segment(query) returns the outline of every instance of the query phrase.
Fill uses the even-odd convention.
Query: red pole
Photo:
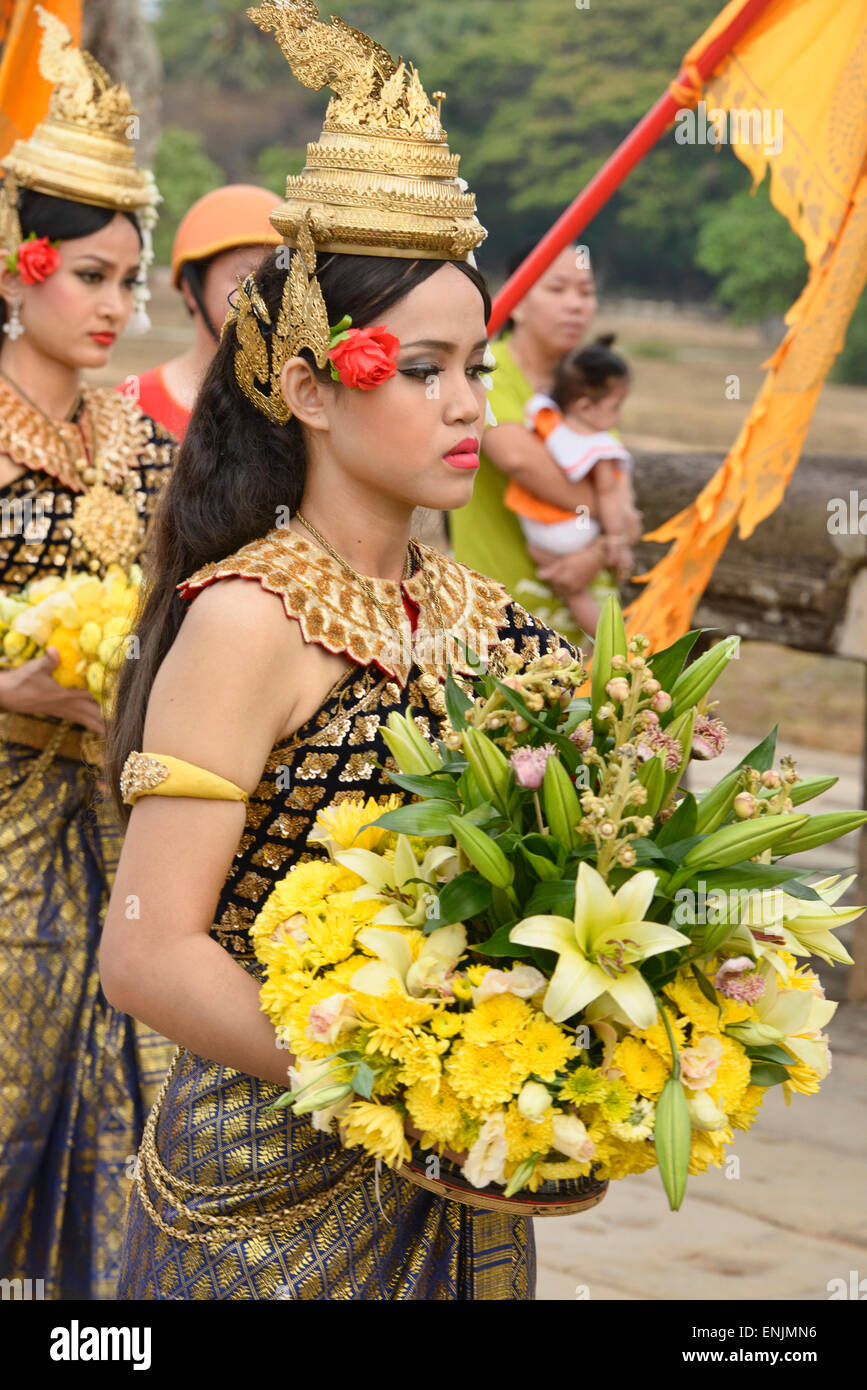
[[[564,248],[584,229],[606,203],[635,166],[653,146],[673,120],[682,103],[668,90],[626,137],[582,192],[561,215],[495,297],[488,326],[489,336],[493,336],[508,318],[512,310]],[[772,0],[748,0],[729,24],[705,49],[694,66],[703,81],[708,78],[742,35]],[[690,69],[683,67],[677,80],[684,85],[690,82]]]

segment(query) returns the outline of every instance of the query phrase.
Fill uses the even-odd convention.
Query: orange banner
[[[7,153],[18,138],[28,138],[48,110],[52,85],[41,76],[38,65],[38,56],[43,32],[36,13],[38,0],[4,0],[0,5],[0,41],[4,42],[0,65],[0,159]],[[61,19],[69,28],[76,43],[81,42],[82,0],[41,0],[43,8]]]
[[[674,543],[665,557],[637,581],[647,585],[628,611],[630,633],[644,632],[659,649],[687,631],[695,608],[734,527],[743,539],[778,506],[799,459],[815,405],[832,363],[844,345],[847,326],[867,279],[867,108],[863,100],[864,71],[867,66],[867,0],[775,0],[709,81],[704,96],[709,120],[715,111],[727,114],[732,129],[758,138],[730,140],[734,151],[752,172],[755,187],[770,170],[770,199],[803,241],[810,274],[804,291],[786,315],[787,333],[777,352],[767,361],[768,376],[728,457],[693,503],[645,539]],[[686,57],[686,63],[743,4],[738,0],[724,11]]]

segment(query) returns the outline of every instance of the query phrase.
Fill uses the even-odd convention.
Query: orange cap
[[[180,222],[172,248],[172,277],[174,285],[178,287],[181,270],[187,262],[207,258],[239,246],[256,245],[282,245],[282,238],[269,221],[269,214],[282,204],[280,198],[264,188],[251,185],[228,185],[207,193],[193,205]]]

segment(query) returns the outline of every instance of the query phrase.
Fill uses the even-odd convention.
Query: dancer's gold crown
[[[311,0],[276,0],[246,11],[261,30],[273,33],[298,80],[315,90],[327,85],[333,90],[320,139],[307,145],[307,162],[301,174],[287,177],[286,202],[274,211],[270,220],[289,246],[296,246],[298,229],[309,209],[309,225],[317,251],[397,257],[466,260],[487,234],[475,217],[475,199],[458,176],[459,156],[450,153],[437,107],[432,105],[413,66],[395,60],[376,41],[333,16],[326,25]]]
[[[126,86],[113,84],[109,74],[91,55],[73,44],[71,32],[58,18],[37,5],[38,17],[44,31],[39,57],[40,72],[54,87],[47,116],[28,140],[18,140],[1,163],[16,184],[48,195],[131,213],[155,205],[159,198],[152,178],[135,166],[133,139],[137,117]]]

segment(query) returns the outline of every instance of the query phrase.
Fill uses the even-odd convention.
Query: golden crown
[[[394,60],[380,44],[334,16],[325,24],[312,0],[277,0],[246,11],[261,30],[273,33],[297,79],[314,90],[327,85],[333,90],[320,139],[307,145],[307,162],[301,174],[287,177],[287,198],[269,217],[288,247],[294,247],[280,311],[274,325],[252,275],[239,287],[236,303],[222,327],[234,324],[239,347],[235,357],[235,376],[248,399],[275,423],[285,424],[291,416],[279,386],[285,360],[308,347],[322,368],[331,344],[327,313],[315,272],[317,252],[471,261],[473,249],[488,235],[475,216],[475,199],[458,176],[459,156],[450,154],[438,107],[432,105],[413,66]]]
[[[37,5],[36,10],[44,32],[39,57],[40,72],[54,87],[47,116],[28,140],[18,140],[0,164],[22,186],[45,194],[122,211],[134,211],[154,207],[159,197],[151,176],[135,167],[133,139],[138,118],[126,86],[113,84],[108,73],[90,54],[74,45],[70,31],[57,17]]]
[[[307,162],[301,174],[287,177],[286,200],[270,217],[288,245],[294,245],[299,223],[309,208],[313,238],[319,251],[400,257],[466,260],[487,234],[475,216],[475,199],[458,176],[459,156],[450,154],[438,107],[433,106],[414,67],[394,58],[371,38],[334,17],[325,25],[313,0],[277,0],[246,11],[261,30],[273,33],[297,79],[316,91],[327,84],[333,90],[320,139],[307,145]]]

